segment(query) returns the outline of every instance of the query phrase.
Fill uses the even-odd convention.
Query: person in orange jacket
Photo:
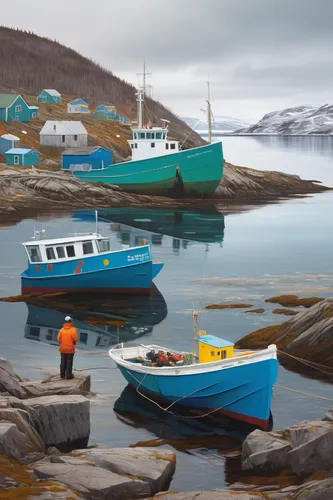
[[[71,379],[75,377],[72,372],[73,366],[73,361],[74,355],[76,351],[75,346],[78,341],[78,335],[76,329],[73,324],[71,316],[66,316],[65,322],[59,332],[57,338],[58,342],[60,345],[59,350],[61,354],[60,375],[61,378]]]

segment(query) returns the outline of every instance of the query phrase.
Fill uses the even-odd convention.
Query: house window
[[[80,337],[79,339],[80,343],[87,344],[88,337],[88,333],[84,332],[80,332]]]
[[[170,149],[169,148],[169,144],[167,142],[165,145],[166,150]]]
[[[90,241],[84,243],[82,243],[83,253],[84,254],[90,254],[94,253],[93,246],[92,242]]]
[[[15,116],[15,121],[19,121],[19,117],[17,116]]]
[[[14,165],[19,165],[19,156],[15,155],[14,158]]]
[[[41,337],[40,336],[40,328],[38,327],[30,327],[30,328],[29,332],[30,336],[37,338]]]
[[[151,148],[155,148],[155,143],[151,143]]]
[[[175,143],[171,143],[170,145],[170,149],[176,150],[175,149],[176,146]]]
[[[28,250],[31,262],[37,263],[42,261],[40,252],[39,247],[29,247]]]
[[[71,246],[66,246],[67,254],[68,257],[75,257],[75,250],[73,245],[69,245]]]
[[[226,350],[222,350],[224,351],[221,351],[221,359],[225,359],[226,357]]]
[[[211,351],[210,355],[211,353],[211,356],[215,356],[215,351]]]
[[[55,253],[53,247],[48,247],[47,249],[46,247],[46,252],[47,258],[48,260],[52,260],[56,259]]]
[[[162,138],[162,133],[160,132],[156,132],[156,139],[160,139],[159,140]]]
[[[15,112],[21,112],[22,110],[22,105],[19,105],[15,106]]]
[[[74,135],[74,141],[77,141],[78,140],[78,136],[76,135]]]
[[[62,143],[65,143],[65,135],[62,135]]]
[[[56,247],[56,251],[57,251],[58,258],[64,258],[66,257],[64,247]]]
[[[32,118],[36,118],[37,117],[37,113],[35,112],[32,113]]]

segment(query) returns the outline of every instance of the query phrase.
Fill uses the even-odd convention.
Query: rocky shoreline
[[[328,410],[322,420],[303,421],[289,428],[270,432],[255,430],[248,435],[242,445],[240,482],[231,484],[227,489],[184,492],[167,491],[175,471],[176,462],[174,453],[168,449],[149,447],[121,448],[87,447],[90,429],[90,375],[83,372],[75,372],[74,380],[61,380],[56,374],[45,381],[33,382],[23,382],[15,373],[9,361],[0,358],[0,498],[11,499],[47,500],[52,499],[112,499],[127,500],[132,499],[201,500],[255,500],[259,498],[270,500],[327,500],[333,497],[333,409]]]
[[[177,200],[164,197],[140,195],[122,192],[117,186],[80,181],[67,173],[49,170],[46,166],[34,171],[0,165],[0,220],[21,220],[28,212],[30,216],[42,209],[53,210],[76,207],[81,208],[124,206],[191,206],[205,203],[209,204],[218,203],[220,208],[233,211],[242,210],[258,205],[277,201],[287,198],[324,192],[332,188],[321,185],[319,181],[302,180],[299,176],[270,171],[258,171],[225,163],[224,176],[214,195],[209,199],[202,200],[190,199]]]

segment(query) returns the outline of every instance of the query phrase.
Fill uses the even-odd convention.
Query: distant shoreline
[[[221,132],[213,131],[212,134],[214,136],[223,136],[244,137],[248,136],[250,137],[254,136],[277,137],[322,137],[333,138],[333,133],[332,135],[324,134],[285,134],[263,133],[245,133],[225,132]],[[195,132],[202,136],[208,136],[208,131],[201,131],[195,130]]]

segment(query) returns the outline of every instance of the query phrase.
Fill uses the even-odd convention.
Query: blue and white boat
[[[172,413],[174,405],[180,405],[201,410],[204,416],[217,412],[267,430],[269,426],[272,389],[276,381],[278,368],[277,349],[274,344],[258,351],[236,350],[231,342],[199,331],[198,340],[198,354],[171,351],[169,348],[153,345],[128,346],[120,344],[110,349],[109,354],[129,384],[133,386],[139,394],[154,402],[161,399],[168,402],[163,409]],[[167,363],[159,362],[160,357],[175,360]],[[174,361],[180,357],[182,361]]]
[[[149,245],[143,240],[142,245],[133,247],[126,245],[117,250],[111,250],[110,239],[102,236],[97,231],[96,233],[82,234],[56,239],[36,239],[23,243],[28,259],[28,267],[21,275],[22,294],[36,294],[60,292],[90,292],[88,291],[115,293],[150,293],[154,279],[163,267],[163,263],[153,263]]]

